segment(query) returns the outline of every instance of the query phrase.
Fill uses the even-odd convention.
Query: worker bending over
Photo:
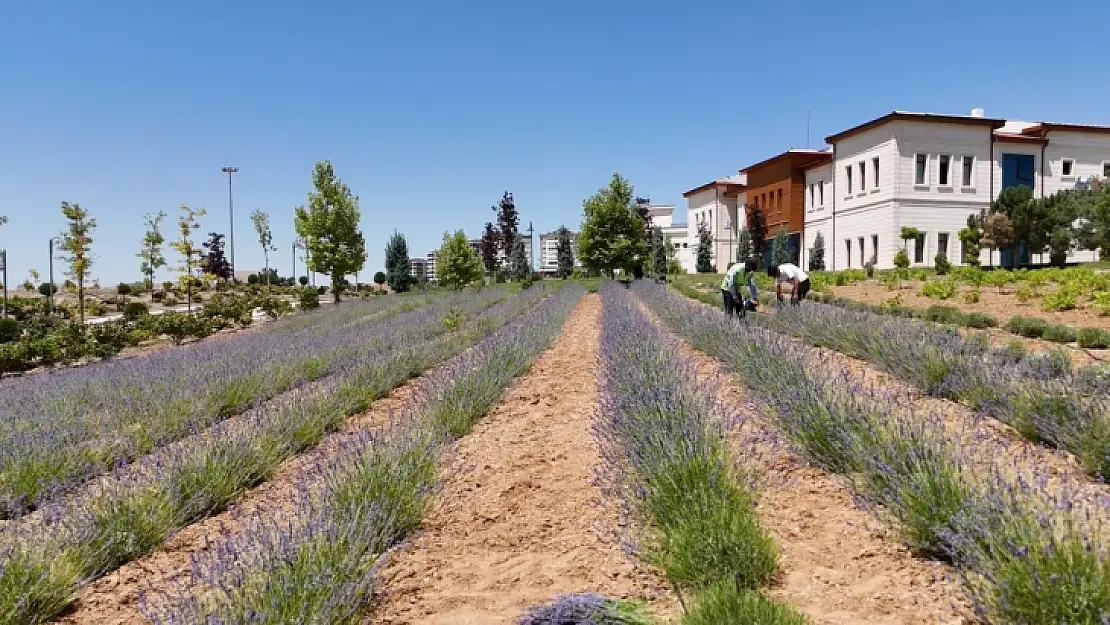
[[[730,317],[735,313],[739,317],[743,316],[751,303],[750,309],[754,309],[754,304],[757,300],[757,293],[754,281],[754,273],[757,268],[756,260],[749,259],[742,263],[733,264],[727,271],[721,285],[721,290],[725,313]],[[746,284],[749,289],[750,299],[746,300],[741,295],[740,288],[742,284]]]
[[[789,263],[784,263],[780,265],[773,265],[767,268],[768,275],[775,279],[777,301],[783,302],[782,284],[787,283],[791,285],[791,294],[790,301],[792,305],[798,305],[807,295],[810,289],[810,282],[807,274],[798,267]]]

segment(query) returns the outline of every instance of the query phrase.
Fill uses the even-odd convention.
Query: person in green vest
[[[753,259],[749,259],[742,263],[735,263],[728,268],[721,284],[721,288],[724,310],[727,316],[732,317],[734,313],[739,317],[743,317],[748,309],[754,309],[754,304],[757,300],[757,293],[754,281],[754,275],[757,269],[757,262]],[[739,291],[742,284],[746,284],[749,290],[750,299],[744,299]]]

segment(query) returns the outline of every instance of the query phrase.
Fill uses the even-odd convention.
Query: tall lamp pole
[[[0,249],[0,270],[2,270],[3,292],[3,301],[2,318],[8,318],[8,282],[7,259],[7,253],[6,249]]]
[[[304,245],[299,239],[295,239],[292,244],[293,275],[294,281],[297,282],[298,276],[296,270],[296,251],[299,249],[304,249]]]
[[[234,284],[235,278],[235,259],[234,236],[234,223],[233,204],[232,181],[233,174],[237,173],[240,169],[236,166],[224,166],[221,171],[228,175],[229,191],[229,231],[230,263],[232,271],[232,281]]]
[[[55,297],[56,285],[54,281],[54,247],[57,242],[59,246],[63,244],[61,237],[52,237],[49,241],[49,303],[51,315],[55,313]]]

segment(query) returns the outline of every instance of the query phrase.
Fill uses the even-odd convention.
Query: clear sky
[[[366,275],[382,267],[384,242],[395,228],[407,236],[414,257],[437,247],[444,230],[461,228],[476,237],[503,191],[513,191],[523,220],[542,232],[581,222],[581,201],[619,171],[653,202],[683,204],[681,192],[791,147],[806,146],[806,107],[812,107],[812,147],[820,147],[824,136],[895,109],[961,114],[982,106],[990,117],[1110,124],[1106,63],[1110,50],[1105,7],[1098,2],[952,1],[761,2],[622,0],[453,0],[275,1],[0,0],[0,213],[11,219],[0,231],[0,246],[9,249],[11,284],[22,282],[31,266],[46,274],[48,238],[63,229],[60,201],[79,202],[97,218],[94,274],[103,284],[139,279],[137,252],[144,213],[161,209],[175,217],[180,203],[208,208],[201,233],[228,231],[227,181],[220,166],[240,166],[235,182],[236,268],[261,268],[263,257],[248,216],[258,206],[272,213],[277,251],[271,261],[283,276],[291,271],[292,207],[304,203],[314,162],[331,158],[340,177],[359,195],[368,250]]]

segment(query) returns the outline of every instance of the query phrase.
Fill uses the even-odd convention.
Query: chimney
[[[985,117],[985,110],[982,108],[973,108],[971,112],[971,116],[977,118],[981,118]]]

